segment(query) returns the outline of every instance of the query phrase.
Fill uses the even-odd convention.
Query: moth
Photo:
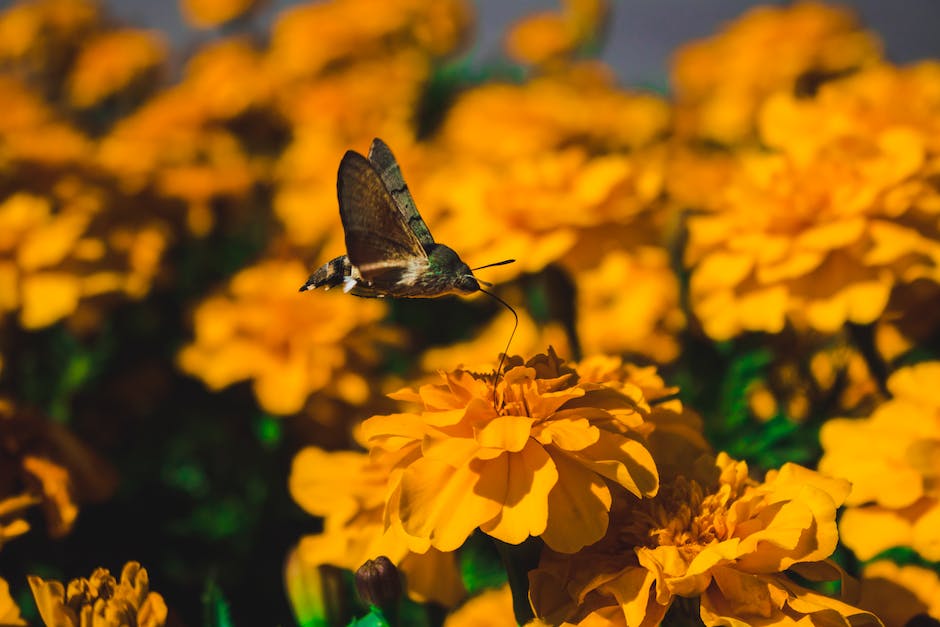
[[[433,298],[450,294],[469,294],[480,291],[493,298],[509,309],[515,319],[515,325],[496,371],[497,378],[518,324],[518,313],[498,295],[481,288],[492,285],[473,276],[475,270],[512,263],[513,258],[471,269],[451,247],[435,242],[418,210],[393,153],[382,139],[376,138],[371,143],[368,158],[352,150],[346,152],[341,160],[337,177],[337,191],[341,221],[344,229],[347,254],[334,258],[315,270],[300,288],[301,292],[322,287],[326,290],[341,286],[344,292],[363,297]]]
[[[393,153],[381,139],[375,138],[371,145],[368,158],[352,150],[346,152],[340,163],[337,179],[337,191],[340,215],[345,234],[347,254],[334,258],[316,270],[299,290],[306,291],[322,287],[326,290],[342,285],[344,292],[363,297],[433,298],[450,294],[470,294],[481,290],[480,281],[452,248],[435,242],[414,201]],[[475,269],[507,264],[514,260],[507,260]]]

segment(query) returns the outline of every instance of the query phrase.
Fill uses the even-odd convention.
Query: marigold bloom
[[[96,189],[74,189],[64,186],[51,198],[24,193],[16,193],[0,201],[0,278],[4,284],[0,291],[0,311],[19,311],[20,324],[29,329],[45,327],[73,314],[83,301],[105,294],[118,293],[134,298],[145,295],[156,272],[166,240],[163,230],[156,225],[135,227],[99,222],[101,197]]]
[[[10,594],[8,583],[2,578],[0,578],[0,624],[12,626],[25,626],[28,624],[22,618],[18,607]]]
[[[487,590],[469,600],[445,619],[443,627],[518,627],[513,612],[512,594],[508,584],[500,588]]]
[[[551,351],[523,363],[519,357],[513,357],[495,385],[492,376],[459,370],[441,374],[444,383],[399,391],[391,397],[419,405],[416,412],[373,417],[362,424],[362,434],[373,456],[386,460],[393,469],[385,514],[390,524],[399,524],[414,539],[413,550],[423,550],[427,543],[442,551],[455,551],[478,526],[488,535],[516,545],[530,536],[540,536],[549,546],[570,553],[601,538],[606,531],[613,484],[639,496],[653,496],[658,488],[658,475],[653,459],[636,432],[644,423],[644,413],[633,400],[608,386],[578,382],[576,373]]]
[[[545,552],[540,567],[530,573],[530,598],[537,614],[554,625],[564,620],[584,626],[605,619],[616,625],[648,625],[660,621],[677,596],[700,598],[700,616],[705,625],[740,624],[793,624],[798,618],[814,626],[841,617],[845,624],[879,624],[869,613],[798,585],[783,572],[791,568],[811,579],[841,575],[837,568],[824,562],[838,542],[835,519],[836,510],[849,490],[847,481],[827,478],[792,463],[769,473],[762,484],[749,480],[746,465],[720,454],[711,470],[700,465],[697,480],[680,477],[663,484],[659,495],[651,499],[621,502],[614,515],[610,529],[604,540],[573,555]]]
[[[824,80],[876,62],[880,56],[880,43],[874,35],[861,29],[855,18],[848,10],[816,2],[803,1],[784,6],[763,6],[752,9],[713,37],[685,45],[676,53],[672,71],[672,81],[677,99],[677,124],[679,133],[730,144],[751,138],[754,134],[757,111],[764,98],[778,90],[812,90],[814,80]]]
[[[746,330],[779,333],[787,323],[831,334],[847,322],[870,324],[884,313],[893,287],[924,278],[937,282],[940,263],[940,233],[933,221],[940,208],[940,196],[930,182],[940,164],[936,116],[940,108],[940,96],[933,87],[940,78],[940,65],[928,63],[901,69],[881,65],[823,86],[814,100],[799,100],[781,93],[766,103],[761,116],[761,135],[774,151],[741,151],[723,188],[702,196],[706,213],[690,218],[686,265],[693,267],[690,285],[692,306],[707,332],[714,339],[727,339]],[[909,94],[917,106],[895,100],[898,93]]]
[[[306,566],[327,564],[353,571],[369,560],[385,554],[404,574],[409,596],[418,601],[431,601],[452,607],[466,594],[460,578],[455,555],[431,549],[419,552],[409,551],[409,539],[399,524],[385,529],[384,514],[389,468],[370,459],[367,454],[355,452],[327,452],[315,447],[306,447],[295,456],[290,476],[289,486],[292,497],[308,513],[325,518],[323,533],[302,538],[295,554]]]
[[[155,32],[131,29],[123,29],[103,33],[85,41],[71,71],[68,82],[69,97],[72,104],[80,108],[92,106],[126,88],[135,80],[163,64],[167,54],[165,43]]]
[[[870,559],[882,551],[895,546],[910,546],[930,560],[940,560],[940,465],[937,461],[940,450],[940,400],[935,383],[940,375],[940,362],[926,362],[896,371],[888,380],[888,388],[893,398],[879,406],[867,419],[831,419],[821,428],[820,439],[824,453],[819,465],[821,471],[848,479],[853,487],[846,503],[849,507],[840,521],[841,540],[863,560]],[[861,450],[866,452],[862,459],[857,453]]]
[[[915,565],[900,566],[887,560],[880,560],[866,565],[861,582],[860,600],[859,605],[879,616],[887,627],[902,627],[918,614],[925,614],[940,621],[940,578],[935,571]]]
[[[657,221],[656,203],[664,187],[664,153],[657,141],[666,128],[670,112],[664,101],[654,96],[620,91],[603,72],[578,67],[561,74],[539,77],[521,85],[487,84],[462,94],[450,110],[429,153],[427,171],[415,177],[422,209],[432,215],[435,236],[457,249],[472,266],[495,259],[516,258],[518,263],[491,270],[495,281],[505,281],[525,272],[537,272],[574,251],[585,232],[617,226],[627,234],[631,229],[646,236],[651,232],[648,223]],[[623,247],[636,240],[621,241]]]
[[[7,168],[16,162],[36,163],[57,166],[76,162],[86,157],[92,147],[88,138],[69,124],[61,120],[34,90],[15,78],[7,75],[0,75],[0,90],[4,95],[4,116],[0,117],[0,145],[4,149],[0,153],[0,164]]]
[[[561,12],[541,12],[528,15],[513,25],[506,39],[506,46],[509,56],[520,62],[536,65],[542,65],[561,60],[572,55],[596,37],[609,8],[604,0],[564,0]]]
[[[258,4],[260,0],[180,0],[180,7],[185,18],[191,25],[201,28],[209,28],[221,25],[239,17],[246,13]]]
[[[299,295],[296,289],[306,280],[307,272],[300,263],[269,260],[243,270],[232,278],[225,293],[208,298],[199,305],[194,316],[195,340],[179,353],[179,364],[182,370],[200,378],[211,388],[217,390],[240,381],[251,380],[257,401],[266,410],[279,416],[300,412],[311,394],[323,390],[339,395],[341,388],[334,387],[338,374],[351,367],[354,373],[357,366],[376,362],[375,347],[369,343],[382,335],[364,328],[383,317],[385,306],[381,301],[344,298],[339,294],[316,292]]]
[[[127,625],[137,625],[141,627],[161,627],[166,624],[167,608],[162,596],[149,590],[149,579],[146,571],[136,562],[129,562],[123,567],[119,581],[114,578],[107,569],[97,568],[89,578],[72,579],[67,588],[57,581],[46,581],[36,576],[29,576],[28,580],[41,617],[46,624],[67,627],[78,627],[93,624],[108,627],[123,627]]]
[[[630,250],[614,250],[606,254],[595,267],[581,267],[574,275],[577,291],[577,330],[582,349],[586,353],[627,353],[648,356],[658,363],[668,363],[677,357],[679,352],[678,334],[685,325],[685,318],[679,307],[679,281],[670,266],[668,250],[649,246]]]

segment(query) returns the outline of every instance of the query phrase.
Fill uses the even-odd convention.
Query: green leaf
[[[202,598],[204,614],[204,625],[207,627],[235,627],[231,617],[229,605],[223,594],[222,590],[218,587],[213,579],[209,579],[206,584],[206,588]]]
[[[369,614],[361,618],[354,619],[349,623],[349,627],[390,627],[389,623],[385,617],[381,609],[373,605],[370,608]]]
[[[475,594],[485,589],[500,587],[507,582],[507,574],[498,551],[494,547],[492,539],[484,534],[477,532],[470,537],[461,548],[459,554],[459,566],[464,586],[471,595]]]

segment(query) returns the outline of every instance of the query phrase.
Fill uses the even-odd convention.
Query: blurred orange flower
[[[706,213],[690,217],[685,263],[692,268],[690,291],[692,306],[709,336],[725,340],[747,330],[779,333],[787,322],[829,334],[848,322],[868,325],[884,314],[893,286],[924,278],[939,281],[940,236],[935,217],[940,210],[940,195],[930,182],[940,166],[937,114],[940,109],[940,96],[933,87],[940,78],[940,65],[923,64],[901,69],[881,65],[823,86],[814,100],[799,100],[781,93],[768,101],[761,113],[761,135],[774,151],[738,152],[732,174],[721,189],[708,191],[701,196]],[[906,94],[918,104],[910,105],[896,94]]]
[[[191,25],[201,28],[210,28],[219,26],[243,15],[260,3],[261,0],[180,0],[180,7],[183,15]]]
[[[586,44],[597,38],[607,16],[608,5],[605,0],[562,0],[562,11],[558,13],[545,11],[528,15],[513,25],[506,38],[506,48],[510,57],[522,63],[537,65],[545,65],[560,61],[572,56]]]
[[[678,478],[662,485],[661,493],[651,499],[621,501],[615,509],[609,532],[602,541],[570,556],[546,550],[538,569],[530,573],[530,598],[537,614],[554,625],[566,620],[576,624],[647,625],[660,621],[677,597],[700,597],[700,618],[706,625],[743,624],[792,624],[797,618],[810,625],[823,625],[841,617],[843,624],[880,624],[876,618],[865,611],[800,586],[783,572],[790,568],[809,579],[840,578],[844,573],[826,560],[838,544],[835,513],[850,488],[844,480],[827,479],[812,471],[792,464],[768,473],[763,484],[748,479],[747,466],[721,453],[712,467],[700,465],[695,479]]]
[[[940,561],[940,466],[937,462],[940,451],[940,400],[935,383],[940,375],[940,362],[926,362],[896,371],[887,382],[893,399],[883,403],[866,419],[831,419],[824,424],[819,435],[825,453],[819,463],[820,470],[831,475],[844,477],[852,482],[852,491],[846,502],[848,507],[840,523],[842,541],[864,561],[883,551],[896,546],[912,547],[928,560]],[[861,459],[858,454],[859,449],[867,452]]]
[[[0,624],[13,627],[20,626],[27,626],[27,623],[22,618],[18,607],[10,594],[8,583],[2,578],[0,578]]]
[[[306,447],[294,457],[289,483],[292,498],[308,513],[325,518],[323,533],[302,538],[297,549],[297,557],[309,566],[327,564],[354,571],[367,561],[385,555],[404,573],[409,596],[420,602],[432,601],[447,606],[454,606],[466,593],[462,584],[455,554],[442,552],[426,546],[419,552],[409,551],[409,539],[399,523],[386,528],[384,514],[390,467],[371,460],[367,454],[355,452],[327,452],[315,447]]]
[[[880,42],[874,35],[861,29],[855,17],[846,9],[817,2],[802,1],[783,6],[762,6],[751,9],[715,36],[685,45],[676,53],[672,70],[672,82],[676,96],[677,131],[680,135],[731,144],[754,138],[758,109],[764,99],[778,90],[812,92],[815,83],[839,76],[876,62],[880,59]]]
[[[92,106],[124,89],[147,72],[151,72],[163,64],[167,56],[166,44],[156,32],[131,29],[123,29],[106,32],[84,41],[70,74],[68,81],[69,98],[73,105],[80,108]]]
[[[678,335],[685,325],[685,318],[679,306],[679,280],[670,267],[669,255],[667,249],[648,246],[629,250],[613,250],[605,255],[596,267],[580,268],[574,275],[577,292],[577,330],[582,349],[586,354],[601,353],[626,353],[648,357],[659,363],[668,363],[677,357],[680,349]]]
[[[91,150],[91,144],[85,135],[60,119],[35,91],[17,79],[0,73],[0,90],[4,95],[4,115],[0,117],[0,165],[8,174],[15,171],[15,167],[21,163],[28,163],[58,166],[82,161]]]
[[[882,560],[866,565],[861,582],[860,606],[874,613],[882,619],[886,627],[904,627],[917,615],[927,615],[940,621],[940,578],[935,571],[915,565],[899,566],[890,561]]]
[[[537,355],[524,364],[519,357],[510,358],[505,371],[494,384],[493,376],[458,370],[442,374],[443,383],[394,393],[393,398],[418,404],[415,412],[372,417],[362,424],[362,435],[374,458],[388,460],[392,470],[386,508],[388,524],[400,524],[414,540],[412,550],[423,550],[427,543],[442,551],[455,551],[476,528],[507,543],[519,544],[530,536],[540,536],[550,547],[570,553],[601,538],[606,531],[613,484],[639,496],[651,496],[658,490],[658,477],[654,461],[635,431],[644,425],[644,414],[632,399],[602,384],[578,383],[577,374],[550,350],[548,355]]]
[[[664,154],[657,142],[668,126],[669,108],[656,96],[620,91],[606,72],[579,66],[564,73],[536,78],[521,85],[487,84],[465,92],[451,108],[428,152],[428,167],[415,178],[414,189],[423,210],[431,216],[436,237],[454,247],[473,266],[504,258],[516,258],[518,263],[492,270],[495,281],[505,281],[526,272],[535,272],[575,251],[582,235],[590,229],[620,225],[623,232],[636,231],[635,239],[620,242],[622,247],[658,232],[648,226],[659,218],[655,203],[664,187]]]
[[[66,589],[59,581],[47,581],[37,576],[29,576],[28,580],[42,620],[49,626],[64,627],[82,627],[93,624],[105,627],[123,627],[127,625],[137,625],[141,627],[162,627],[166,622],[168,608],[160,594],[149,591],[149,579],[146,571],[136,562],[128,562],[121,571],[120,582],[114,578],[107,569],[97,568],[88,579],[83,578],[72,580]]]
[[[512,594],[508,584],[500,588],[487,590],[470,599],[445,619],[442,627],[518,627],[513,612]]]
[[[339,294],[319,292],[297,293],[307,277],[306,269],[298,262],[267,260],[241,271],[231,279],[225,292],[208,298],[199,305],[194,314],[195,340],[179,352],[178,363],[182,370],[203,380],[211,389],[218,390],[240,381],[251,380],[257,401],[265,410],[278,415],[294,414],[302,410],[310,394],[322,391],[340,396],[344,389],[358,390],[364,386],[339,386],[343,377],[361,378],[357,370],[378,361],[375,340],[390,339],[390,334],[369,328],[385,314],[385,304],[375,299],[356,299]],[[367,398],[343,398],[348,402],[361,405]]]
[[[83,301],[103,294],[121,293],[134,299],[146,294],[157,271],[166,241],[164,231],[156,225],[134,227],[95,221],[101,216],[101,195],[94,189],[77,189],[65,184],[56,190],[56,199],[18,192],[0,201],[0,277],[4,286],[0,289],[0,311],[19,311],[20,325],[29,329],[45,327],[74,314]]]

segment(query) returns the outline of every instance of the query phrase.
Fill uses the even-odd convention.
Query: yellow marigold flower
[[[164,231],[155,225],[131,228],[113,224],[102,229],[95,221],[100,211],[101,198],[95,189],[56,190],[58,198],[52,199],[25,193],[16,193],[0,201],[0,276],[4,284],[0,291],[0,311],[19,311],[20,324],[29,329],[45,327],[74,314],[82,301],[107,293],[121,292],[133,298],[145,295],[158,269],[166,239]]]
[[[444,620],[444,627],[517,627],[517,623],[514,617],[511,589],[505,584],[502,588],[487,590],[469,600]]]
[[[824,80],[875,62],[880,58],[880,43],[874,35],[861,29],[853,15],[845,9],[816,2],[803,1],[784,6],[763,6],[752,9],[716,36],[686,45],[677,52],[672,69],[672,81],[677,100],[677,122],[679,133],[730,144],[753,137],[758,108],[765,97],[776,91],[812,90],[812,80]]]
[[[465,93],[450,110],[429,156],[429,168],[415,179],[421,190],[421,206],[434,216],[434,236],[456,248],[471,265],[505,257],[516,258],[519,263],[493,270],[494,280],[503,282],[523,272],[536,272],[570,253],[585,231],[619,225],[626,231],[649,232],[645,225],[664,187],[664,152],[656,141],[668,124],[669,110],[662,100],[653,96],[621,92],[606,78],[574,72],[538,78],[523,85],[486,85]]]
[[[644,413],[633,400],[615,389],[599,384],[577,382],[577,374],[550,350],[525,362],[514,356],[495,385],[492,374],[474,374],[463,369],[441,374],[444,383],[399,391],[391,397],[418,404],[415,412],[372,417],[362,425],[362,434],[373,456],[389,460],[392,471],[386,514],[389,524],[401,524],[407,534],[414,537],[413,550],[421,550],[428,544],[442,551],[455,551],[478,526],[488,535],[516,545],[530,536],[540,536],[550,547],[570,553],[601,538],[606,530],[613,485],[641,497],[656,494],[659,479],[653,459],[635,431],[644,423]]]
[[[0,578],[0,624],[12,626],[21,626],[26,627],[27,623],[22,618],[18,607],[10,594],[8,583],[2,578]]]
[[[838,539],[835,520],[836,510],[848,493],[848,481],[827,478],[792,463],[769,473],[762,484],[749,479],[746,465],[721,454],[710,470],[700,466],[697,479],[678,478],[662,485],[661,493],[651,499],[621,503],[615,510],[609,531],[603,540],[573,555],[545,551],[539,568],[530,573],[530,598],[538,616],[555,625],[563,621],[587,626],[604,619],[615,625],[645,625],[659,622],[677,596],[700,598],[700,617],[706,625],[747,624],[795,624],[823,625],[840,616],[846,624],[879,624],[869,613],[800,586],[783,572],[790,568],[811,579],[840,577],[841,571],[824,561],[835,549]]]
[[[58,68],[56,64],[61,63],[61,58],[54,52],[66,49],[100,21],[99,5],[85,0],[35,0],[17,3],[0,13],[0,59],[14,60],[37,72],[43,72]]]
[[[27,521],[21,517],[26,509],[41,502],[38,497],[28,494],[21,494],[0,499],[0,548],[7,542],[12,539],[24,534],[29,531],[30,527]]]
[[[866,565],[861,582],[860,601],[859,605],[879,616],[887,627],[902,627],[918,614],[924,614],[940,621],[940,578],[935,571],[914,565],[900,566],[890,561],[882,560]]]
[[[582,350],[586,353],[627,353],[647,356],[659,363],[668,363],[677,357],[679,352],[678,334],[685,325],[685,318],[679,306],[679,281],[670,266],[669,255],[666,249],[647,246],[630,250],[614,250],[607,253],[595,267],[581,267],[574,274],[577,291],[577,328]]]
[[[187,63],[184,78],[179,87],[211,118],[231,119],[254,107],[269,106],[275,85],[263,53],[256,50],[249,40],[240,38],[229,38],[202,47]]]
[[[159,35],[151,31],[123,29],[105,32],[85,41],[71,71],[68,81],[68,90],[71,103],[80,108],[92,106],[126,88],[135,80],[159,67],[165,60],[167,53],[165,43]]]
[[[562,59],[570,56],[596,36],[607,14],[608,4],[603,0],[563,0],[561,13],[541,12],[529,15],[513,25],[507,36],[506,45],[509,56],[522,63],[541,65]]]
[[[97,568],[89,578],[72,579],[67,588],[57,581],[46,581],[37,576],[29,576],[28,580],[42,620],[48,625],[67,627],[78,627],[93,624],[105,627],[122,627],[126,625],[137,625],[141,627],[163,627],[167,618],[167,607],[161,595],[149,590],[149,579],[146,571],[136,562],[129,562],[123,567],[119,581],[114,578],[107,569]]]
[[[8,75],[0,75],[0,90],[4,95],[4,114],[0,119],[0,164],[5,167],[16,162],[36,162],[48,165],[61,165],[85,159],[91,150],[91,144],[83,134],[59,119],[41,97],[20,81]]]
[[[269,260],[243,270],[232,278],[225,293],[208,298],[199,305],[194,315],[195,341],[180,351],[178,364],[186,372],[202,379],[211,389],[218,390],[240,381],[251,380],[257,401],[266,410],[279,416],[301,411],[311,393],[330,389],[336,375],[358,364],[376,362],[377,356],[368,341],[377,335],[365,329],[383,316],[386,307],[381,301],[343,298],[339,295],[315,292],[298,296],[297,287],[305,281],[308,273],[300,263]]]
[[[113,469],[92,452],[63,426],[46,420],[32,412],[20,410],[7,400],[0,398],[0,438],[4,443],[6,454],[0,465],[0,471],[13,482],[28,487],[22,494],[0,494],[0,546],[6,540],[26,532],[30,527],[21,517],[24,509],[39,504],[45,517],[49,534],[57,538],[69,533],[78,515],[78,494],[84,502],[105,500],[112,494],[117,482]]]
[[[295,555],[307,566],[327,564],[354,571],[367,561],[384,554],[404,573],[409,596],[420,602],[431,601],[452,607],[466,594],[461,581],[455,554],[442,552],[432,548],[419,552],[409,550],[409,539],[400,525],[392,525],[386,530],[384,516],[389,466],[371,460],[367,454],[355,452],[327,452],[315,447],[307,447],[295,456],[289,480],[291,496],[307,512],[324,518],[324,533],[303,537]]]
[[[470,11],[464,0],[401,0],[378,4],[369,0],[331,0],[292,8],[281,13],[272,30],[270,57],[273,69],[287,77],[296,77],[318,73],[328,65],[356,58],[380,57],[392,48],[411,48],[432,55],[441,55],[451,52],[462,40],[470,21]],[[318,37],[310,37],[310,32],[316,32]]]
[[[188,23],[199,28],[210,28],[218,26],[244,15],[258,4],[260,0],[180,0],[180,8]]]
[[[940,362],[928,362],[898,370],[888,379],[888,388],[893,398],[879,406],[867,419],[832,419],[824,424],[819,435],[825,453],[819,463],[821,471],[848,479],[853,485],[840,526],[843,542],[863,560],[870,559],[882,551],[895,546],[910,546],[932,561],[940,560],[940,468],[937,461],[940,450],[940,400],[934,383],[940,375]],[[861,450],[866,452],[862,459],[857,453]]]

